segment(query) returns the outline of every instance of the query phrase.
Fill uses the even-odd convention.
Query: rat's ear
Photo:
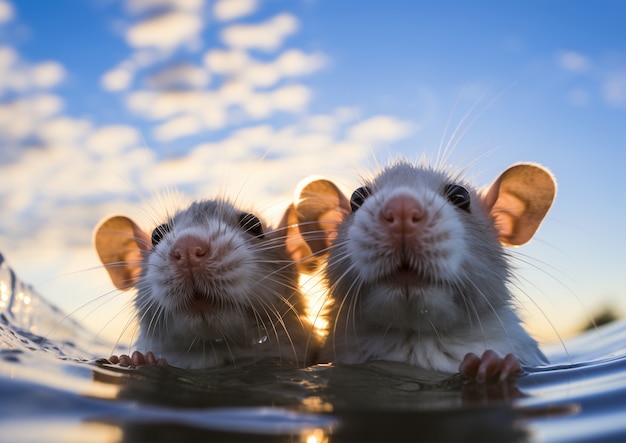
[[[291,204],[286,210],[280,223],[279,228],[275,231],[281,233],[285,240],[285,249],[290,258],[294,261],[299,272],[312,272],[316,266],[315,259],[312,254],[312,250],[302,235],[299,227],[295,204]]]
[[[350,210],[349,202],[336,185],[326,178],[304,179],[299,186],[295,202],[289,206],[283,217],[281,227],[286,229],[286,249],[291,258],[297,263],[299,271],[308,273],[312,272],[318,268],[323,255],[327,252],[337,234],[338,225]]]
[[[144,251],[151,250],[151,239],[130,219],[123,216],[114,216],[102,221],[97,227],[94,236],[95,247],[101,261],[105,266],[113,283],[118,289],[125,290],[135,285],[139,279]]]
[[[543,167],[532,164],[518,164],[509,168],[501,174],[484,194],[482,200],[482,207],[494,220],[500,242],[504,245],[516,246],[524,244],[531,239],[551,206],[556,193],[556,183],[551,173]]]

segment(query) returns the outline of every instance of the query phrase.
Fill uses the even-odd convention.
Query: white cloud
[[[248,115],[249,116],[254,119],[261,119],[268,118],[272,114],[273,108],[273,104],[270,95],[266,93],[256,93],[250,95],[242,104],[243,108]]]
[[[204,26],[204,24],[200,16],[194,13],[179,11],[172,11],[161,14],[155,17],[151,17],[137,23],[128,30],[126,34],[126,40],[129,45],[135,48],[142,48],[151,47],[163,50],[171,50],[186,44],[194,43],[198,37]]]
[[[340,128],[346,124],[357,120],[360,114],[357,108],[343,106],[337,108],[330,114],[321,114],[308,116],[301,119],[299,125],[303,128],[304,131],[322,133],[337,133]]]
[[[292,49],[284,52],[273,61],[269,62],[260,62],[252,59],[242,50],[211,50],[205,56],[204,61],[209,70],[214,73],[234,77],[256,87],[271,87],[286,77],[297,77],[311,74],[325,66],[328,59],[321,53],[307,54],[300,50]]]
[[[15,50],[7,46],[4,46],[0,48],[0,96],[4,91],[25,92],[34,89],[49,89],[59,84],[65,78],[65,69],[60,63],[53,61],[48,61],[32,65],[21,59]]]
[[[271,93],[271,98],[273,105],[277,110],[289,112],[303,112],[308,105],[312,94],[309,88],[302,85],[290,85],[276,90]]]
[[[264,64],[258,63],[251,66],[241,73],[240,78],[245,82],[255,87],[267,87],[275,85],[280,79],[280,73],[273,64]]]
[[[334,115],[340,122],[345,123],[357,120],[360,116],[360,112],[358,108],[354,107],[346,106],[340,106],[334,110]]]
[[[153,128],[152,133],[159,141],[168,141],[209,130],[220,129],[232,123],[241,123],[247,119],[257,120],[267,118],[278,112],[301,113],[306,110],[311,99],[311,91],[306,87],[298,84],[286,85],[270,90],[259,91],[255,89],[275,87],[281,80],[310,74],[322,68],[328,61],[322,53],[306,53],[297,49],[286,50],[273,61],[260,61],[252,59],[247,53],[246,49],[257,48],[272,49],[282,45],[283,39],[298,29],[298,20],[292,14],[280,14],[260,24],[248,25],[234,25],[223,29],[222,38],[234,45],[234,49],[212,49],[203,56],[206,69],[187,63],[167,67],[149,76],[145,84],[156,91],[147,90],[131,91],[126,97],[126,104],[129,110],[146,119],[160,121],[159,125]],[[129,31],[128,40],[136,47],[164,49],[181,44],[187,37],[167,33],[168,20],[175,16],[181,17],[187,12],[172,11],[141,22]],[[111,91],[129,90],[132,86],[133,78],[141,73],[141,69],[155,63],[154,51],[136,51],[126,60],[102,77],[102,86]],[[221,18],[232,17],[257,7],[256,3],[219,3],[215,5]],[[132,6],[133,10],[156,8],[157,2],[140,2]],[[224,77],[215,90],[207,90],[212,75]],[[160,40],[164,35],[173,36],[171,41]],[[188,88],[194,88],[196,92],[184,91]]]
[[[242,71],[250,62],[248,55],[244,51],[240,50],[229,51],[216,49],[217,50],[211,50],[204,56],[204,62],[211,72],[223,75],[233,74]]]
[[[109,125],[97,129],[88,136],[85,143],[89,150],[104,155],[111,155],[118,154],[128,148],[136,146],[140,143],[140,137],[138,132],[135,128],[125,125]]]
[[[136,191],[128,182],[139,174],[149,175],[154,162],[152,154],[146,149],[119,149],[111,155],[92,155],[96,150],[86,149],[82,140],[72,140],[65,134],[65,140],[50,140],[44,149],[32,149],[24,151],[16,165],[0,165],[0,175],[12,185],[9,189],[0,189],[0,194],[3,198],[5,210],[13,214],[28,214],[27,219],[17,217],[6,223],[5,228],[18,237],[28,238],[39,234],[38,228],[66,214],[65,207],[69,201],[74,201],[76,205],[89,208],[94,197],[105,195],[111,199],[132,195]],[[100,129],[87,138],[89,145],[98,145],[106,139],[122,145],[128,145],[130,140],[129,134],[123,135],[124,128],[109,127]],[[66,238],[73,235],[80,223],[74,221],[63,228],[67,230]],[[89,235],[82,239],[82,244],[86,244],[91,240]],[[93,220],[92,228],[97,220]]]
[[[298,31],[299,23],[296,17],[287,13],[282,13],[263,23],[252,25],[233,25],[224,29],[221,33],[221,40],[228,46],[240,49],[259,49],[269,51],[277,50],[283,43],[286,37]]]
[[[155,48],[144,48],[133,52],[129,57],[118,64],[115,68],[111,69],[103,74],[100,80],[100,83],[103,89],[110,92],[117,92],[127,90],[131,88],[135,76],[140,70],[154,65],[167,59],[168,55],[167,51],[163,51]]]
[[[272,86],[279,82],[283,77],[297,77],[310,74],[322,68],[326,63],[326,57],[320,53],[310,54],[306,54],[299,50],[288,50],[280,55],[275,61],[266,63],[250,62],[244,67],[238,75],[242,80],[253,86],[260,87],[267,87]]]
[[[561,51],[557,56],[557,62],[560,67],[566,70],[574,72],[584,72],[588,70],[590,66],[588,59],[583,55],[577,52],[573,51]]]
[[[125,30],[125,41],[133,48],[133,52],[116,66],[103,74],[100,81],[102,88],[108,91],[116,92],[130,89],[136,75],[141,73],[142,69],[154,66],[161,62],[165,64],[169,61],[173,51],[183,47],[194,52],[200,48],[201,42],[200,35],[205,26],[203,10],[205,6],[204,0],[126,0],[125,6],[128,13],[144,15],[136,22]],[[175,83],[175,88],[180,82],[188,86],[208,83],[208,75],[197,70],[193,73],[179,71],[178,74],[185,76],[178,80],[173,77],[161,78],[152,78],[151,81]]]
[[[329,115],[315,115],[304,118],[301,124],[304,128],[313,132],[324,133],[335,133],[337,130],[339,125],[336,119]]]
[[[557,62],[560,67],[570,72],[583,73],[587,74],[587,79],[593,82],[600,90],[601,98],[607,104],[614,107],[622,107],[626,106],[626,70],[614,67],[608,67],[599,63],[594,66],[585,55],[572,51],[562,51],[557,56]],[[571,104],[575,106],[584,106],[590,101],[590,94],[587,89],[579,87],[569,91],[568,95],[568,99]]]
[[[226,195],[237,194],[240,201],[244,201],[242,197],[248,197],[259,206],[269,208],[271,204],[279,203],[272,212],[264,210],[261,214],[276,220],[281,214],[298,182],[311,174],[321,174],[339,180],[344,184],[351,179],[345,176],[345,165],[357,170],[364,167],[371,149],[368,139],[359,141],[338,138],[339,130],[334,134],[316,132],[301,125],[295,125],[276,128],[266,124],[240,129],[221,141],[199,144],[183,158],[177,160],[176,169],[181,172],[172,177],[165,169],[155,168],[155,180],[175,184],[178,180],[191,185],[198,195],[208,196],[215,195],[216,189],[226,189]],[[318,116],[333,119],[340,111]],[[188,167],[192,174],[185,173]],[[236,168],[236,172],[229,169]]]
[[[197,89],[201,89],[208,85],[210,78],[209,73],[205,70],[190,64],[177,64],[179,65],[170,66],[154,74],[148,78],[147,82],[150,87],[158,89],[170,89],[190,87]]]
[[[123,62],[120,66],[127,69],[134,71],[144,68],[150,67],[160,62],[167,62],[171,54],[165,51],[161,51],[156,48],[146,48],[144,49],[135,50],[128,59]]]
[[[263,124],[261,125],[251,126],[235,131],[232,135],[233,139],[241,141],[247,146],[252,147],[252,148],[267,145],[271,142],[274,134],[273,128],[267,124]]]
[[[568,71],[579,73],[586,73],[590,79],[596,82],[600,81],[601,95],[605,102],[611,106],[621,107],[626,106],[626,70],[607,69],[602,66],[592,66],[592,64],[586,56],[578,52],[572,51],[561,51],[557,56],[557,64],[562,68]],[[568,95],[570,103],[576,106],[583,106],[589,102],[589,92],[581,87],[570,91]]]
[[[201,131],[203,127],[201,122],[196,115],[187,114],[187,115],[178,116],[158,126],[154,130],[154,138],[160,141],[167,142],[182,137],[196,134]]]
[[[9,69],[16,63],[18,59],[18,55],[12,47],[6,46],[2,46],[0,49],[0,68],[4,71]]]
[[[227,114],[227,107],[239,107],[250,117],[254,119],[266,118],[277,112],[300,113],[306,109],[311,99],[310,89],[302,85],[288,85],[271,91],[261,92],[254,92],[246,83],[234,81],[226,84],[216,91],[139,91],[128,94],[127,105],[130,110],[143,117],[153,120],[161,120],[178,116],[185,115],[184,119],[175,120],[175,123],[161,125],[154,134],[158,134],[160,140],[172,140],[180,136],[197,133],[203,129],[211,129],[222,128],[228,123]]]
[[[622,107],[626,106],[626,70],[623,71],[613,72],[607,75],[607,77],[602,87],[605,101],[609,104],[616,107]]]
[[[213,9],[213,14],[218,21],[226,21],[241,18],[252,13],[257,9],[259,2],[258,0],[219,0],[215,2]]]
[[[113,92],[125,90],[129,88],[133,78],[133,74],[130,70],[121,68],[116,68],[107,72],[102,76],[101,81],[101,85],[105,90]]]
[[[158,182],[160,190],[171,188],[178,188],[190,184],[196,183],[199,177],[204,173],[206,174],[206,180],[210,181],[212,177],[207,164],[196,159],[192,159],[187,155],[185,156],[161,161],[153,166],[151,177],[142,177],[142,187],[149,187],[152,182]]]
[[[213,106],[218,102],[215,94],[209,91],[137,91],[129,94],[127,98],[127,105],[129,109],[144,118],[155,120],[161,120],[182,113],[197,113],[202,111],[203,106],[208,104]]]
[[[99,156],[90,156],[84,167],[89,185],[87,197],[106,193],[110,200],[120,201],[129,200],[131,196],[136,196],[138,192],[148,192],[136,187],[137,179],[146,176],[150,177],[156,161],[153,152],[142,146],[129,146],[125,148],[118,146],[119,152],[112,152],[115,146],[111,146],[111,152],[103,153]],[[152,183],[150,190],[158,188],[158,183]]]
[[[307,107],[311,97],[310,89],[301,85],[290,85],[266,93],[262,92],[253,93],[242,102],[240,104],[249,116],[255,119],[259,119],[266,118],[276,112],[283,112],[296,113],[303,112]]]
[[[351,140],[368,143],[373,142],[393,142],[408,136],[412,130],[411,125],[407,122],[402,121],[390,116],[379,115],[367,119],[362,122],[355,125],[350,128],[348,133]]]
[[[291,77],[298,76],[307,75],[317,71],[327,64],[327,57],[320,53],[306,54],[299,50],[292,49],[284,52],[276,61],[276,64],[279,70],[283,75]]]
[[[64,144],[62,145],[51,145],[43,149],[25,151],[20,160],[20,168],[12,168],[4,167],[2,172],[3,178],[8,179],[14,190],[10,193],[9,206],[7,210],[15,212],[28,209],[28,213],[33,216],[26,224],[36,223],[36,218],[44,215],[48,205],[54,205],[61,196],[69,196],[79,188],[84,190],[88,187],[77,187],[75,181],[73,186],[65,180],[75,178],[76,168],[71,168],[84,156],[75,147]],[[17,234],[22,234],[23,226],[14,226]],[[61,189],[66,185],[68,189]]]
[[[226,109],[219,104],[215,103],[207,103],[207,105],[203,107],[198,116],[205,128],[211,130],[220,129],[224,127],[228,124],[228,118],[227,114]]]
[[[49,62],[45,62],[35,65],[31,70],[32,85],[35,87],[45,89],[53,87],[59,84],[65,78],[65,70],[61,64],[50,60]]]
[[[217,92],[221,101],[226,105],[232,105],[245,103],[248,98],[252,96],[253,92],[251,85],[239,80],[232,80],[223,85]]]
[[[204,0],[127,0],[125,5],[128,12],[133,14],[142,13],[152,10],[162,8],[170,8],[182,10],[196,11],[202,8]]]
[[[38,126],[44,121],[61,111],[63,107],[63,101],[57,96],[50,94],[40,94],[29,97],[27,97],[5,103],[0,103],[0,133],[2,137],[14,140],[22,139],[33,134]]]
[[[197,134],[205,130],[218,129],[223,128],[228,122],[227,107],[235,106],[240,108],[251,118],[257,120],[267,118],[277,112],[296,113],[303,112],[307,107],[311,98],[311,93],[308,87],[300,85],[290,85],[267,92],[254,92],[244,86],[240,88],[241,84],[232,84],[215,93],[209,91],[201,92],[168,91],[162,92],[141,91],[130,94],[128,104],[130,109],[146,118],[157,120],[170,119],[154,128],[154,136],[160,141],[171,141],[181,137]]]
[[[38,119],[42,119],[47,118],[61,111],[64,105],[63,100],[58,96],[51,94],[39,94],[29,98],[19,100],[14,103],[24,104],[24,111],[27,112],[34,117]]]
[[[91,129],[91,123],[83,119],[76,119],[65,116],[61,116],[56,118],[45,121],[38,125],[36,131],[39,137],[47,143],[72,143],[84,137]]]
[[[14,10],[12,4],[6,1],[2,0],[0,0],[0,24],[9,22],[10,21],[14,18]]]

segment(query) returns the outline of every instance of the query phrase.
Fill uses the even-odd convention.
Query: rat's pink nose
[[[425,219],[425,212],[422,206],[414,197],[407,195],[398,195],[389,199],[383,207],[380,213],[380,219],[384,227],[395,238],[403,238],[414,235],[420,231]]]
[[[206,261],[208,255],[209,249],[208,243],[197,237],[189,235],[185,235],[177,239],[172,246],[170,254],[171,258],[176,264],[178,266],[183,267],[194,268],[199,266]]]

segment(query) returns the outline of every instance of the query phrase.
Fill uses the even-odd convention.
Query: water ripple
[[[387,363],[347,366],[322,365],[301,368],[270,361],[252,366],[222,369],[186,370],[170,367],[144,367],[134,370],[113,367],[97,359],[103,352],[80,324],[70,319],[16,277],[0,253],[0,441],[25,442],[90,441],[114,442],[199,440],[337,442],[360,441],[504,441],[571,442],[626,441],[626,322],[615,323],[581,335],[546,351],[553,365],[528,369],[528,374],[514,382],[483,386],[456,376],[450,377],[398,364]]]

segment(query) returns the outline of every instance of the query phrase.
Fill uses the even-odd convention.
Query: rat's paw
[[[500,358],[494,351],[488,350],[480,357],[472,353],[467,353],[459,367],[460,373],[471,378],[480,383],[495,381],[501,381],[521,375],[523,371],[517,358],[512,354],[507,354],[504,358]]]
[[[108,360],[113,364],[117,364],[123,367],[134,367],[146,365],[168,365],[166,359],[162,358],[157,359],[155,355],[149,350],[145,355],[138,351],[134,351],[131,356],[124,354],[120,355],[119,357],[115,355],[111,356]]]

